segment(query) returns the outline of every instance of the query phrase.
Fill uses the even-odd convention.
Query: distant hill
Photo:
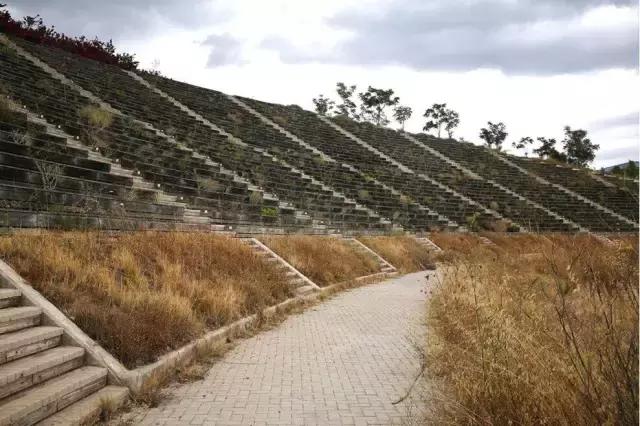
[[[607,167],[604,168],[604,171],[608,173],[610,173],[613,169],[617,167],[620,169],[625,169],[627,168],[629,164],[628,162],[625,162],[620,164]],[[639,166],[639,162],[638,161],[634,161],[634,162],[637,168]]]

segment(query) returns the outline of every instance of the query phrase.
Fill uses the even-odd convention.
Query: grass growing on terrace
[[[614,247],[609,247],[588,236],[504,236],[488,234],[497,247],[478,244],[476,236],[436,235],[432,239],[446,251],[442,257],[444,277],[434,290],[428,311],[429,338],[425,348],[427,372],[434,383],[441,383],[442,398],[432,403],[437,408],[428,423],[451,424],[638,424],[638,239],[624,240]]]
[[[432,254],[426,247],[420,244],[413,237],[399,236],[382,236],[378,237],[357,237],[360,241],[373,250],[399,270],[403,274],[434,268],[434,262]]]
[[[103,233],[59,232],[34,233],[0,237],[0,256],[11,265],[40,292],[68,315],[88,334],[129,367],[147,363],[201,335],[208,329],[216,328],[275,304],[291,296],[286,277],[237,240],[228,237],[199,233],[135,233],[110,236]]]
[[[266,236],[259,239],[272,250],[313,281],[320,286],[325,286],[380,272],[378,261],[373,256],[357,251],[348,243],[338,238],[313,236]]]

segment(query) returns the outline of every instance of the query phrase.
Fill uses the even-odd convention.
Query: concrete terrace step
[[[129,392],[126,387],[112,386],[105,386],[105,387],[44,420],[37,425],[42,426],[77,426],[93,424],[99,422],[102,412],[103,401],[109,401],[113,404],[111,408],[116,409],[126,402]]]
[[[0,334],[6,333],[37,325],[39,324],[42,311],[41,308],[35,307],[8,307],[0,310]]]
[[[8,289],[0,288],[0,309],[11,307],[17,305],[20,301],[21,295],[20,291],[13,289]]]
[[[82,366],[84,353],[84,349],[79,347],[62,346],[53,348],[45,351],[7,363],[0,366],[0,399],[59,375]]]
[[[60,343],[63,332],[62,328],[47,326],[34,327],[16,332],[0,335],[0,364],[3,364],[56,346]]]
[[[303,296],[314,292],[317,289],[311,285],[305,285],[303,286],[297,287],[295,291],[297,295]]]
[[[10,425],[19,426],[27,426],[32,425],[66,407],[105,386],[107,378],[107,370],[99,367],[82,367],[50,380],[16,395],[4,404],[0,400],[0,426]]]

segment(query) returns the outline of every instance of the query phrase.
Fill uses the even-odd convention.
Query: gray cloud
[[[135,35],[137,39],[151,33],[166,30],[165,25],[171,25],[187,28],[195,28],[225,19],[226,14],[216,9],[216,4],[206,0],[186,0],[182,1],[166,0],[116,0],[102,1],[80,0],[22,0],[18,2],[7,0],[9,9],[16,18],[28,15],[40,14],[48,25],[55,25],[58,31],[71,35],[85,35],[89,37],[97,36],[102,39],[120,40]]]
[[[598,154],[598,161],[605,162],[612,165],[619,164],[625,162],[629,160],[633,160],[638,161],[639,157],[639,153],[638,146],[629,145],[631,146],[616,147],[618,148],[602,149]]]
[[[330,53],[317,53],[295,47],[285,39],[271,38],[263,41],[263,47],[278,51],[283,61],[290,63],[299,63],[320,61],[359,65],[401,65],[417,69],[450,70],[462,71],[480,68],[497,68],[509,73],[525,74],[536,73],[568,73],[617,67],[632,68],[637,67],[638,49],[637,24],[633,27],[568,28],[566,22],[597,6],[611,5],[628,7],[629,13],[635,13],[631,0],[575,0],[571,1],[531,0],[508,1],[500,0],[480,0],[473,2],[398,0],[387,9],[362,12],[355,10],[345,11],[329,19],[328,24],[337,29],[348,31],[353,37],[340,43]]]
[[[220,35],[212,34],[205,39],[201,44],[212,47],[208,58],[207,67],[212,68],[225,65],[239,65],[245,63],[241,56],[242,52],[243,42],[229,34],[224,34]]]
[[[622,115],[608,118],[600,120],[590,123],[590,127],[595,130],[601,130],[614,128],[627,127],[632,127],[632,126],[636,128],[636,136],[639,122],[639,115],[640,113],[636,111],[637,112],[631,112],[627,114]]]

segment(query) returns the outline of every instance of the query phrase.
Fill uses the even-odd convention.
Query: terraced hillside
[[[304,233],[418,231],[465,229],[616,232],[637,230],[638,203],[632,192],[584,171],[523,158],[499,155],[479,146],[410,134],[336,118],[328,119],[294,106],[283,106],[238,97],[156,76],[136,74],[48,47],[2,37],[0,48],[0,94],[4,97],[0,109],[0,227],[82,227],[118,229],[244,229],[250,231]]]

